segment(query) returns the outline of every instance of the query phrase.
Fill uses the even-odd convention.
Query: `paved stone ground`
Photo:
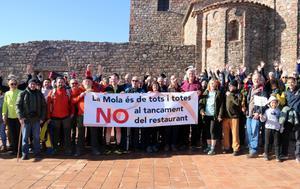
[[[251,159],[247,159],[245,155],[234,157],[230,154],[222,154],[211,156],[188,152],[185,154],[159,154],[151,155],[140,153],[121,155],[114,155],[93,157],[88,155],[83,156],[77,159],[62,156],[45,158],[38,161],[33,159],[17,162],[16,158],[12,159],[7,155],[0,155],[0,188],[89,188],[94,189],[99,188],[103,189],[124,188],[128,189],[135,188],[139,189],[150,188],[195,188],[236,189],[240,188],[249,189],[251,188],[256,189],[290,189],[300,188],[300,164],[297,164],[295,160],[288,160],[282,163],[278,163],[274,159],[268,162],[264,161],[263,158]]]

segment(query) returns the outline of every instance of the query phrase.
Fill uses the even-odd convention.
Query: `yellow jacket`
[[[13,119],[18,118],[16,112],[16,101],[18,96],[21,91],[22,90],[16,89],[12,91],[8,91],[5,93],[4,100],[2,110],[2,116],[7,116],[7,118],[9,118]]]

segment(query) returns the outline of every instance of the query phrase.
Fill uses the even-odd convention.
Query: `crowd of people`
[[[279,63],[274,63],[274,69],[265,75],[265,65],[262,61],[252,73],[247,73],[246,67],[238,67],[226,66],[223,70],[196,72],[195,68],[191,66],[185,69],[185,78],[178,78],[174,75],[161,74],[157,77],[147,72],[143,78],[126,74],[123,79],[116,72],[107,77],[103,75],[103,67],[99,65],[94,71],[92,63],[87,66],[84,79],[80,81],[75,73],[60,76],[52,72],[46,80],[39,74],[34,73],[32,66],[27,66],[27,82],[19,83],[17,77],[13,75],[8,75],[7,86],[0,76],[0,110],[2,114],[0,121],[1,152],[10,152],[13,156],[21,152],[23,161],[28,159],[31,151],[35,158],[40,158],[41,154],[54,155],[62,152],[66,155],[80,156],[85,153],[90,152],[95,155],[115,153],[119,154],[137,151],[144,151],[148,153],[191,150],[213,156],[217,153],[231,153],[235,156],[243,155],[248,149],[247,158],[256,158],[262,152],[264,160],[271,160],[274,152],[276,161],[281,162],[290,158],[295,158],[298,163],[300,162],[300,90],[299,86],[300,60],[296,65],[296,70],[292,75],[288,75]],[[84,95],[89,92],[112,93],[160,93],[197,91],[199,99],[199,114],[198,125],[186,125],[142,128],[108,127],[87,127],[83,126],[84,106]],[[294,155],[289,154],[290,143],[295,144]],[[267,99],[263,105],[257,98]]]

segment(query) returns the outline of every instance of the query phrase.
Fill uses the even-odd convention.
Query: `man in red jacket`
[[[76,99],[82,92],[86,91],[84,89],[79,83],[77,79],[72,79],[70,80],[71,92],[71,97],[72,107],[72,111],[74,114],[74,115],[71,119],[71,142],[72,148],[75,147],[76,143],[76,133],[79,134],[80,130],[79,132],[79,128],[77,129],[78,126],[77,120],[79,115],[78,103],[79,102],[73,99]]]
[[[72,154],[71,147],[71,132],[70,117],[72,114],[71,100],[71,95],[70,91],[65,88],[65,82],[64,78],[60,77],[59,76],[56,80],[56,84],[57,88],[55,88],[51,91],[50,92],[47,98],[48,116],[51,120],[53,128],[53,146],[55,151],[58,150],[58,147],[63,144],[60,138],[61,134],[60,135],[61,126],[63,127],[64,135],[64,143],[63,141],[65,155],[70,155]]]

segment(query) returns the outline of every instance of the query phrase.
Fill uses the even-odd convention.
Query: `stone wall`
[[[101,65],[105,67],[105,76],[114,72],[124,75],[126,73],[131,73],[135,75],[142,76],[147,72],[151,72],[156,75],[163,73],[169,75],[175,73],[179,76],[182,76],[184,68],[190,65],[194,65],[195,59],[195,46],[177,46],[153,44],[123,43],[107,43],[87,42],[65,41],[42,41],[40,42],[33,42],[18,44],[13,44],[6,46],[0,48],[0,63],[1,69],[5,76],[10,73],[13,73],[20,76],[24,74],[27,64],[32,64],[35,70],[44,72],[51,71],[57,71],[61,72],[66,71],[74,71],[82,76],[87,64],[92,63],[96,65]]]
[[[187,11],[189,4],[192,0],[170,0],[169,11],[157,11],[158,0],[131,0],[131,5],[130,28],[130,42],[137,42],[142,43],[153,42],[163,44],[167,44],[178,45],[182,43],[182,34],[183,36],[182,27],[182,23],[184,16]]]

